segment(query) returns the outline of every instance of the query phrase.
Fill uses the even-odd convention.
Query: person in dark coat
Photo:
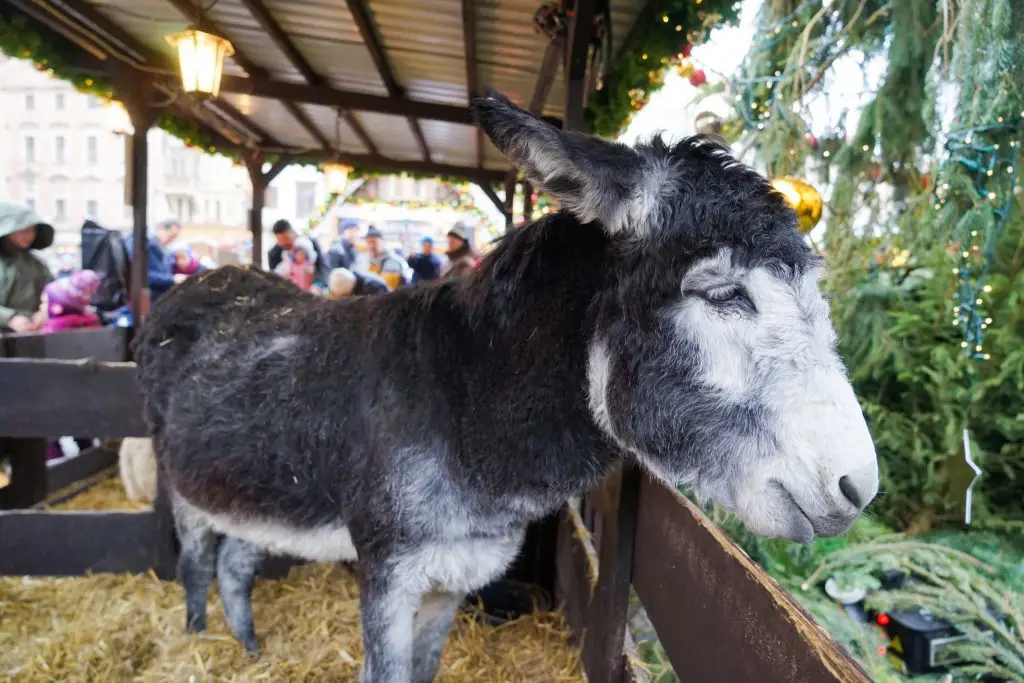
[[[281,219],[274,223],[272,230],[277,244],[268,251],[268,269],[272,272],[276,272],[283,259],[284,253],[294,249],[298,235],[287,220]],[[327,281],[327,277],[330,271],[328,263],[316,241],[310,238],[315,255],[315,281],[323,283]]]
[[[386,282],[381,278],[371,273],[362,273],[343,268],[339,268],[331,271],[328,282],[328,299],[337,300],[349,296],[360,296],[382,294],[391,291]]]
[[[328,253],[328,261],[331,269],[344,268],[352,270],[355,266],[357,257],[356,242],[358,231],[358,221],[351,219],[347,219],[342,221],[339,227],[340,236],[332,245]]]
[[[167,247],[180,235],[183,226],[176,220],[170,219],[159,223],[156,227],[147,237],[147,256],[148,286],[150,290],[150,302],[155,302],[160,296],[174,285],[183,281],[187,277],[182,274],[174,274],[173,269],[173,256],[167,251]],[[129,259],[133,258],[134,241],[132,235],[125,237],[124,243]]]
[[[424,236],[421,240],[421,253],[410,256],[407,261],[413,272],[412,280],[413,284],[434,280],[440,276],[442,267],[442,261],[433,251],[434,244],[432,237]]]

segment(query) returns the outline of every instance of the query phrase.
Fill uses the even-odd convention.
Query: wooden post
[[[134,128],[134,133],[130,136],[128,158],[130,202],[133,210],[132,256],[130,277],[131,281],[130,303],[132,312],[133,326],[137,327],[148,313],[150,294],[148,283],[147,235],[148,225],[147,209],[148,201],[148,155],[147,134],[161,112],[161,108],[149,105],[155,91],[152,82],[129,68],[125,67],[113,70],[113,80]]]
[[[506,179],[504,187],[504,208],[506,223],[506,231],[513,227],[514,205],[514,198],[517,181],[514,173],[509,175]]]
[[[252,189],[252,204],[249,214],[249,223],[252,239],[252,246],[251,261],[253,265],[263,269],[264,259],[262,237],[263,228],[262,213],[265,206],[265,193],[270,184],[291,162],[293,158],[286,156],[280,156],[265,174],[262,169],[267,157],[255,150],[246,159],[246,166],[250,177]]]
[[[593,683],[621,683],[625,673],[624,649],[633,559],[633,546],[639,497],[640,473],[635,465],[627,461],[607,479],[596,493],[603,501],[603,509],[599,509],[600,528],[598,577],[591,604],[587,614],[587,637],[583,657],[588,679]]]
[[[522,185],[524,198],[523,203],[523,215],[524,223],[528,223],[532,220],[533,206],[533,201],[532,197],[533,191],[533,187],[531,183],[525,180]]]
[[[264,259],[262,241],[262,234],[263,230],[262,215],[264,207],[266,185],[261,172],[253,173],[250,168],[250,175],[252,191],[252,200],[249,215],[249,225],[252,243],[251,263],[260,268],[264,268]]]
[[[566,47],[565,68],[565,113],[563,119],[563,128],[567,130],[578,130],[582,128],[584,111],[586,100],[586,75],[590,44],[593,33],[593,26],[595,11],[595,0],[575,0],[574,11],[569,28],[569,39]]]

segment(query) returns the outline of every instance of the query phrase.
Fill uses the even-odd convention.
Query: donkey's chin
[[[754,496],[736,500],[735,515],[751,533],[767,538],[781,538],[807,544],[817,536],[837,536],[847,531],[857,518],[858,513],[847,513],[831,511],[824,513],[809,510],[807,506],[801,505],[788,489],[776,481],[771,481]]]

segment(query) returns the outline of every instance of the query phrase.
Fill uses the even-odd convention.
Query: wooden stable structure
[[[604,50],[619,51],[640,19],[655,11],[645,0],[574,0],[564,29],[548,37],[529,26],[539,0],[220,0],[203,3],[204,17],[190,0],[0,0],[0,11],[19,13],[39,35],[73,55],[78,68],[111,81],[136,127],[130,146],[135,259],[132,265],[132,305],[136,321],[146,315],[146,132],[164,111],[191,120],[225,148],[242,153],[254,184],[251,218],[254,254],[261,255],[263,193],[272,178],[295,159],[338,161],[368,170],[446,175],[478,182],[509,219],[517,175],[471,122],[467,103],[486,86],[493,87],[558,125],[578,130],[594,74],[595,26],[605,26]],[[513,576],[545,587],[565,611],[579,645],[587,678],[596,683],[645,680],[627,633],[627,606],[633,589],[641,600],[676,670],[687,683],[867,682],[867,676],[793,600],[687,500],[647,479],[627,464],[581,501],[531,528]],[[140,398],[127,350],[130,330],[108,329],[46,337],[17,335],[4,340],[0,371],[0,453],[13,460],[13,476],[0,513],[0,575],[76,575],[91,571],[154,571],[163,578],[173,577],[176,553],[173,526],[162,490],[152,510],[121,512],[50,512],[28,509],[51,490],[110,464],[110,456],[91,454],[50,469],[45,465],[45,439],[70,434],[116,437],[145,435]],[[235,46],[219,97],[197,102],[176,92],[175,68],[163,39],[163,30],[200,21],[209,30],[231,40]],[[493,190],[503,183],[504,199]]]

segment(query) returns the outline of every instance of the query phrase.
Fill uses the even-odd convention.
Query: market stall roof
[[[558,123],[564,112],[563,57],[570,57],[569,41],[554,42],[534,25],[540,0],[66,0],[9,0],[34,25],[81,55],[80,63],[97,62],[105,69],[126,64],[136,73],[154,78],[159,89],[174,99],[176,114],[216,133],[221,144],[276,153],[289,152],[305,159],[337,158],[358,168],[456,176],[494,182],[510,169],[502,156],[473,126],[467,105],[471,95],[491,87]],[[205,29],[231,40],[236,54],[226,62],[220,97],[202,103],[177,94],[175,60],[164,36],[201,22]],[[611,0],[604,15],[602,1],[589,3],[611,24],[609,52],[615,55],[646,5],[646,0]]]

